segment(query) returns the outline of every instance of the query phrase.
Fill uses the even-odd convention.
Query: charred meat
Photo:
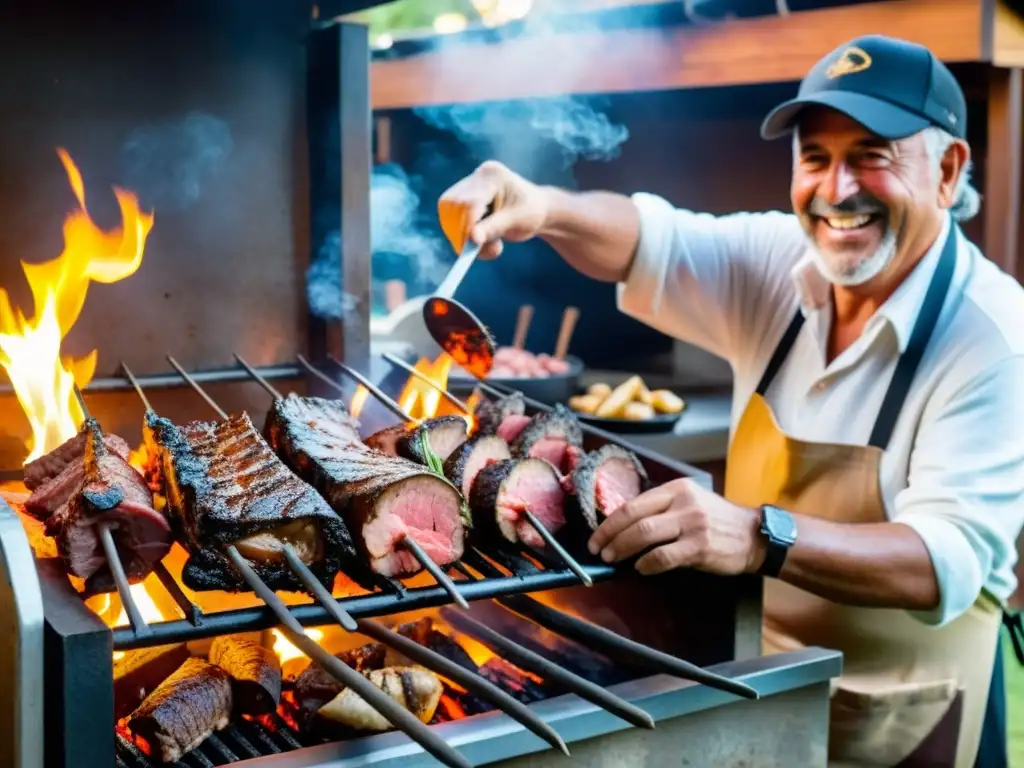
[[[174,762],[198,746],[213,733],[227,726],[232,709],[232,687],[228,674],[219,667],[197,657],[191,657],[149,695],[128,719],[127,725],[132,734],[143,738],[151,748],[153,756],[166,763]]]
[[[283,547],[289,545],[322,583],[330,588],[344,558],[356,555],[349,533],[342,520],[313,488],[290,471],[273,451],[245,414],[234,416],[223,422],[194,422],[181,428],[151,412],[146,418],[146,426],[161,458],[164,489],[168,506],[181,529],[181,536],[190,556],[182,572],[183,582],[192,589],[243,590],[246,586],[223,551],[233,543],[271,589],[304,589],[284,560]]]
[[[403,424],[396,425],[380,430],[367,438],[366,445],[383,453],[402,457],[427,466],[429,459],[424,449],[424,438],[428,441],[430,449],[443,462],[466,440],[468,424],[461,416],[442,416],[425,420],[418,425],[410,426]]]
[[[492,463],[513,458],[506,442],[497,435],[479,435],[466,441],[454,451],[444,464],[444,474],[462,493],[467,500],[470,496],[473,483],[480,470]]]
[[[23,481],[28,490],[33,491],[62,473],[69,465],[80,466],[81,460],[85,452],[86,443],[92,431],[91,419],[87,419],[75,437],[71,438],[49,453],[29,463],[24,468]],[[109,450],[127,461],[130,454],[130,447],[121,437],[108,433],[103,438]]]
[[[118,720],[131,714],[145,699],[148,694],[154,690],[183,664],[190,656],[187,646],[183,643],[132,650],[113,660],[115,716]]]
[[[144,578],[167,553],[173,542],[171,527],[165,517],[153,508],[153,498],[142,476],[122,457],[109,449],[97,422],[89,418],[85,426],[87,438],[83,453],[77,461],[80,467],[79,484],[66,502],[45,521],[45,533],[55,539],[58,551],[69,572],[82,579],[91,579],[103,572],[111,585],[113,580],[102,544],[99,525],[109,523],[116,548],[127,576],[132,582]]]
[[[462,514],[463,499],[456,488],[443,477],[433,473],[424,466],[397,456],[391,456],[344,436],[342,425],[352,419],[342,402],[327,399],[290,397],[276,401],[268,415],[265,430],[268,440],[287,465],[318,490],[336,511],[344,517],[354,538],[365,554],[372,572],[387,576],[397,576],[415,573],[421,570],[419,563],[401,544],[405,536],[412,537],[433,561],[443,566],[461,558],[464,547],[465,529]]]
[[[281,692],[281,665],[276,653],[253,641],[241,637],[219,636],[212,642],[208,655],[209,661],[226,671],[232,679],[234,709],[238,714],[261,715],[275,711],[280,702]]]
[[[421,667],[386,667],[364,673],[368,680],[423,722],[428,723],[432,720],[444,689],[442,683],[435,674]],[[319,709],[316,715],[355,730],[380,732],[392,730],[392,724],[350,688],[345,688],[330,701]]]
[[[523,417],[523,424],[529,421],[529,417],[525,417],[525,401],[522,393],[517,392],[494,400],[481,399],[474,411],[474,415],[476,423],[476,433],[480,435],[490,435],[499,434],[499,427],[505,419],[511,416]]]
[[[582,429],[574,414],[562,404],[556,404],[553,411],[536,414],[522,430],[510,445],[513,456],[524,458],[529,456],[546,459],[562,473],[569,473],[582,453]]]
[[[585,455],[571,475],[571,486],[583,517],[592,530],[596,530],[603,520],[624,504],[639,495],[651,486],[644,467],[632,452],[614,444],[608,444],[600,449]]]
[[[515,543],[520,541],[538,549],[545,547],[544,541],[523,514],[527,509],[553,534],[565,525],[565,496],[560,475],[550,462],[541,458],[529,458],[503,460],[484,467],[478,474],[473,484],[470,501],[475,520],[483,531],[496,532],[507,541]]]
[[[346,687],[317,663],[313,661],[295,678],[294,685],[295,700],[306,719],[338,695]],[[336,654],[336,658],[362,674],[375,669],[380,669],[384,666],[387,650],[381,643],[369,643],[358,648]]]

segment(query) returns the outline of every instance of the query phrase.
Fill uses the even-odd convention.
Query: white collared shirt
[[[829,285],[808,256],[808,242],[796,216],[779,212],[745,213],[717,216],[677,209],[660,197],[639,193],[632,197],[642,219],[639,249],[627,280],[618,287],[619,310],[669,335],[703,348],[729,361],[735,374],[730,437],[771,356],[798,307],[808,319],[766,396],[783,430],[797,439],[866,446],[900,353],[905,348],[949,230],[949,219],[934,247],[868,323],[859,339],[827,366],[825,362],[832,304]],[[937,572],[941,602],[935,611],[913,614],[927,623],[943,625],[968,609],[983,588],[1002,601],[1015,591],[1016,540],[1024,523],[1024,290],[955,229],[959,242],[956,267],[945,305],[882,460],[880,481],[888,518],[912,527],[926,543]]]

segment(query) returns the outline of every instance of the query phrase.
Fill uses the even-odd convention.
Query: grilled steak
[[[528,422],[529,418],[525,416],[525,401],[522,393],[517,392],[494,400],[482,399],[474,410],[476,425],[475,433],[482,435],[489,435],[498,434],[499,427],[504,420],[510,416],[517,416],[524,417],[524,423]]]
[[[547,459],[557,469],[564,474],[571,471],[575,461],[582,451],[582,431],[579,423],[574,414],[562,404],[557,404],[553,411],[536,414],[520,432],[511,445],[512,456],[525,458],[529,456]]]
[[[571,475],[572,489],[583,518],[594,531],[607,516],[615,512],[618,508],[650,487],[650,483],[645,469],[633,453],[617,445],[608,444],[600,449],[585,455]]]
[[[209,661],[226,671],[232,679],[234,711],[240,714],[261,715],[275,711],[280,702],[281,692],[281,665],[276,653],[253,641],[241,637],[219,636],[212,642],[208,655]]]
[[[496,435],[478,435],[465,442],[454,451],[444,464],[444,472],[446,477],[459,488],[465,498],[470,497],[473,482],[480,470],[489,464],[512,458],[509,448],[506,442]]]
[[[354,537],[367,557],[371,571],[387,576],[411,574],[422,570],[417,560],[400,545],[407,534],[418,543],[432,560],[440,565],[452,563],[463,555],[465,533],[462,518],[462,499],[457,489],[444,478],[430,472],[424,466],[397,456],[389,456],[362,443],[352,441],[342,426],[352,419],[342,402],[318,398],[284,398],[276,402],[268,414],[265,432],[271,445],[291,468],[319,491],[345,519]]]
[[[128,719],[127,725],[132,734],[142,737],[150,746],[153,756],[166,763],[174,762],[195,748],[214,732],[227,727],[232,709],[232,690],[229,675],[219,667],[197,657],[191,657],[153,691]]]
[[[531,421],[531,417],[520,414],[511,414],[505,416],[497,428],[497,435],[510,444],[515,441],[518,436]]]
[[[284,561],[283,546],[287,542],[321,582],[330,589],[343,559],[356,553],[344,522],[308,484],[293,474],[276,455],[245,414],[234,416],[224,422],[194,422],[181,428],[150,412],[146,418],[147,440],[159,448],[166,501],[181,530],[181,537],[190,555],[181,574],[186,585],[195,590],[217,589],[238,591],[247,588],[223,550],[232,543],[273,590],[305,589]]]
[[[23,473],[23,482],[30,491],[37,489],[45,483],[61,474],[68,465],[78,465],[85,451],[85,447],[91,428],[91,419],[86,419],[75,438],[71,438],[49,453],[25,465]],[[103,438],[109,450],[127,461],[130,454],[130,447],[120,436],[108,434]]]
[[[422,447],[422,439],[425,434],[431,448],[443,463],[466,439],[468,424],[461,416],[442,416],[424,420],[421,424],[411,427],[404,424],[394,425],[381,430],[368,437],[365,442],[367,446],[386,454],[398,456],[426,465],[428,461]]]
[[[126,574],[131,581],[142,580],[167,553],[173,542],[171,527],[165,517],[154,509],[152,495],[142,476],[120,456],[109,450],[97,422],[91,419],[86,424],[87,438],[83,455],[78,460],[81,466],[80,484],[65,504],[48,518],[45,524],[45,533],[55,539],[58,551],[69,572],[82,579],[89,579],[103,570],[113,582],[98,525],[104,523],[110,524],[115,545]]]
[[[421,667],[386,667],[364,673],[372,683],[423,722],[428,723],[432,720],[444,689],[442,683],[435,674]],[[392,730],[393,725],[350,688],[345,688],[333,699],[318,710],[317,715],[355,730],[380,732]]]
[[[565,525],[566,519],[564,510],[565,496],[558,471],[545,459],[529,457],[520,459],[508,459],[491,464],[480,470],[472,487],[470,502],[475,521],[484,532],[496,533],[509,542],[522,542],[532,547],[544,548],[545,542],[522,514],[527,509],[551,532],[555,533]]]

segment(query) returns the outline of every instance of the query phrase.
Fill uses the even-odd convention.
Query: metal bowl
[[[558,403],[567,404],[569,399],[580,391],[580,379],[584,369],[583,360],[568,354],[565,359],[569,366],[569,371],[563,374],[546,377],[487,377],[482,381],[507,389],[519,390],[527,397],[549,406]],[[452,371],[449,380],[450,386],[465,390],[471,390],[475,380],[461,371]]]

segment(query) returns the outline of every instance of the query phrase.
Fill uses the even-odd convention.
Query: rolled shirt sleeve
[[[631,197],[640,216],[640,241],[627,279],[618,285],[617,304],[622,312],[670,336],[702,348],[735,364],[744,349],[759,344],[765,330],[764,317],[776,318],[779,307],[795,301],[795,290],[790,271],[806,250],[806,242],[796,217],[779,212],[737,213],[719,216],[676,208],[663,198],[639,192]]]
[[[896,495],[893,520],[915,530],[927,546],[935,569],[940,595],[939,605],[931,611],[911,612],[919,621],[938,626],[948,623],[970,608],[984,588],[1000,600],[1014,590],[1001,574],[1011,573],[1017,558],[1016,539],[1024,522],[1024,356],[1011,356],[997,362],[973,378],[943,404],[935,416],[922,424],[911,458],[908,487]]]

